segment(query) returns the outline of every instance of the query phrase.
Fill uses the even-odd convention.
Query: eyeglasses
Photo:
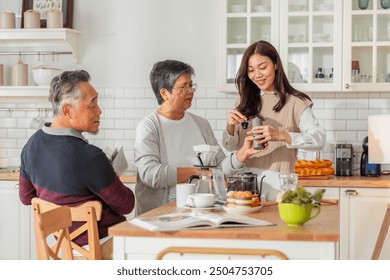
[[[197,84],[193,84],[192,86],[187,85],[187,86],[176,88],[172,88],[172,90],[174,89],[178,91],[179,94],[183,92],[186,94],[189,94],[190,90],[191,89],[193,93],[195,93],[197,89]]]

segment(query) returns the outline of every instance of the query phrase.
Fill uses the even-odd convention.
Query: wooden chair
[[[68,260],[73,260],[73,257],[69,232],[68,228],[72,225],[70,208],[67,206],[62,206],[34,216],[35,219],[34,224],[36,245],[37,257],[38,260],[61,260],[59,259]],[[50,246],[47,241],[47,237],[58,231],[58,237],[54,246]],[[39,205],[34,204],[34,209]]]
[[[264,257],[267,256],[274,256],[282,260],[288,260],[287,256],[281,252],[276,250],[271,250],[251,249],[229,248],[220,248],[198,247],[168,247],[157,254],[156,260],[162,260],[165,255],[171,253],[177,253],[182,255],[185,254],[204,254],[211,255],[215,254],[220,255],[250,255],[255,256],[255,255]]]
[[[102,213],[102,204],[98,201],[90,201],[75,207],[70,207],[72,222],[85,222],[84,224],[72,232],[70,234],[72,249],[77,252],[81,254],[81,256],[75,256],[75,259],[101,260],[102,258],[99,240],[99,236],[97,222],[100,221]],[[42,213],[61,206],[38,198],[33,198],[32,203],[37,205],[36,210],[34,207],[34,215]],[[72,241],[77,237],[86,232],[87,232],[88,236],[88,249],[80,246]]]
[[[390,226],[390,202],[388,205],[387,203],[387,208],[382,224],[373,252],[371,260],[376,260],[379,258],[384,242]]]

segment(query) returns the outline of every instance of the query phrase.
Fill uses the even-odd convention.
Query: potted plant
[[[317,217],[320,213],[320,199],[322,198],[324,191],[322,190],[317,190],[313,195],[302,186],[297,186],[296,190],[289,190],[285,192],[280,193],[277,199],[278,203],[279,214],[282,220],[289,226],[302,226],[306,222]],[[317,208],[317,213],[312,216],[311,213],[313,208]]]

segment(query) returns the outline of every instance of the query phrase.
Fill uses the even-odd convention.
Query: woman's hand
[[[235,126],[240,124],[245,121],[247,121],[247,118],[238,111],[234,109],[234,110],[229,111],[227,117],[227,130],[230,135],[234,135],[234,130]]]
[[[289,144],[291,144],[291,137],[289,133],[285,131],[281,131],[273,128],[272,126],[267,125],[265,126],[259,126],[252,128],[252,130],[248,132],[248,135],[261,134],[260,137],[258,135],[256,139],[262,139],[260,143],[265,143],[269,141],[283,141]]]
[[[250,135],[246,136],[242,147],[237,151],[236,156],[238,160],[242,163],[244,163],[249,157],[253,155],[264,151],[267,149],[268,143],[265,142],[264,145],[265,148],[262,150],[257,150],[253,148],[253,140],[261,139],[259,138],[262,136],[257,136]]]

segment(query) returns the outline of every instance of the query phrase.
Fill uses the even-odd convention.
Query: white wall
[[[217,0],[77,0],[75,4],[74,19],[74,28],[81,31],[80,42],[80,65],[74,65],[70,57],[57,58],[53,62],[50,57],[40,61],[35,57],[24,58],[30,69],[35,65],[46,64],[67,69],[83,68],[90,72],[93,83],[100,93],[100,104],[103,110],[101,130],[97,136],[86,136],[95,144],[103,148],[107,146],[124,146],[127,158],[132,167],[134,136],[137,122],[156,108],[157,104],[149,85],[148,76],[153,63],[158,60],[169,59],[179,59],[191,64],[197,72],[195,79],[199,86],[191,110],[209,120],[219,140],[226,123],[226,113],[233,106],[236,95],[217,92],[217,21]],[[360,157],[362,139],[367,135],[367,114],[390,113],[390,93],[347,93],[312,94],[315,112],[320,122],[327,130],[328,144],[321,156],[333,160],[334,143],[352,143],[357,153],[356,164]],[[0,111],[0,166],[20,164],[19,157],[21,149],[34,130],[29,129],[30,120],[38,114],[34,112],[14,112],[11,117],[5,112]],[[43,99],[38,104],[24,103],[10,103],[1,99],[0,108],[19,107],[35,108],[49,105]],[[21,1],[9,0],[0,0],[0,10],[17,10],[21,5]],[[0,56],[0,62],[9,68],[19,58]]]

